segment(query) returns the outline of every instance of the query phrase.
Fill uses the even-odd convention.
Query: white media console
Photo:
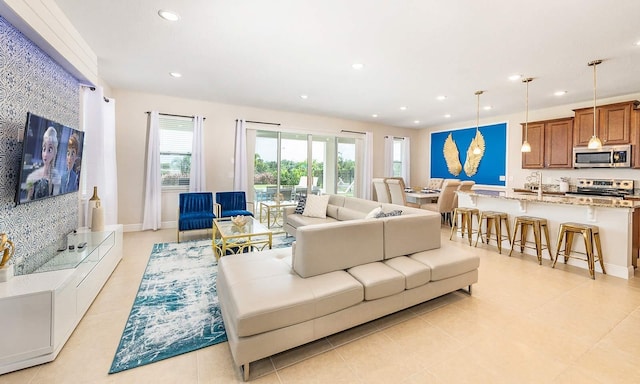
[[[2,329],[0,336],[0,374],[48,362],[54,360],[122,258],[122,225],[106,226],[104,232],[79,231],[68,236],[68,245],[74,245],[74,249],[68,249],[59,253],[33,273],[14,277],[8,281],[0,283],[0,325]],[[87,243],[81,248],[76,248],[80,243]]]

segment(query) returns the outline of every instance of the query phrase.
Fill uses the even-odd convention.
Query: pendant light
[[[596,95],[596,66],[603,62],[600,60],[595,60],[588,63],[588,66],[593,66],[593,93],[594,97],[593,118],[593,135],[590,139],[588,143],[588,149],[602,149],[602,144],[601,140],[597,136],[596,132],[597,128],[596,122],[597,124]]]
[[[531,146],[529,142],[528,141],[528,112],[529,106],[528,108],[529,100],[529,83],[534,79],[532,78],[526,78],[521,81],[525,83],[526,83],[526,101],[525,124],[525,132],[524,141],[521,148],[521,152],[526,153],[531,152]]]
[[[480,101],[480,95],[483,94],[483,91],[476,91],[475,94],[477,97],[477,108],[476,129],[476,137],[478,136],[479,128],[479,121]],[[478,155],[482,153],[482,150],[476,141],[476,145],[473,149],[473,154]]]

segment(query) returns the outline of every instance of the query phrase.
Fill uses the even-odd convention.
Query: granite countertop
[[[491,190],[472,190],[468,192],[459,192],[468,194],[471,196],[478,196],[523,201],[539,202],[544,203],[589,206],[597,207],[616,208],[640,208],[640,201],[632,200],[626,200],[607,197],[591,196],[569,196],[547,195],[540,197],[536,194]]]

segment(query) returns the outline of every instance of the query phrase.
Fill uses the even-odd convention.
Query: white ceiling
[[[423,127],[476,119],[476,90],[484,90],[480,105],[491,105],[494,109],[480,112],[481,118],[525,111],[525,84],[506,79],[513,73],[535,78],[530,84],[530,110],[574,103],[593,104],[593,69],[586,64],[595,59],[605,60],[597,67],[598,99],[640,92],[640,1],[636,0],[490,0],[393,0],[227,0],[55,0],[59,6],[99,57],[99,75],[112,87],[226,103],[339,117],[405,127]],[[173,24],[156,15],[160,8],[175,11],[182,18]],[[364,63],[364,70],[353,70],[352,63]],[[552,95],[557,90],[568,91],[562,98]],[[173,70],[184,76],[178,79],[168,76]],[[437,95],[447,95],[446,101],[436,101]]]

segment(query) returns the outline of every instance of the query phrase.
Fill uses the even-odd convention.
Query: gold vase
[[[13,242],[10,241],[5,233],[0,233],[0,250],[2,253],[2,258],[0,262],[0,267],[3,267],[9,260],[13,256],[15,249]]]

